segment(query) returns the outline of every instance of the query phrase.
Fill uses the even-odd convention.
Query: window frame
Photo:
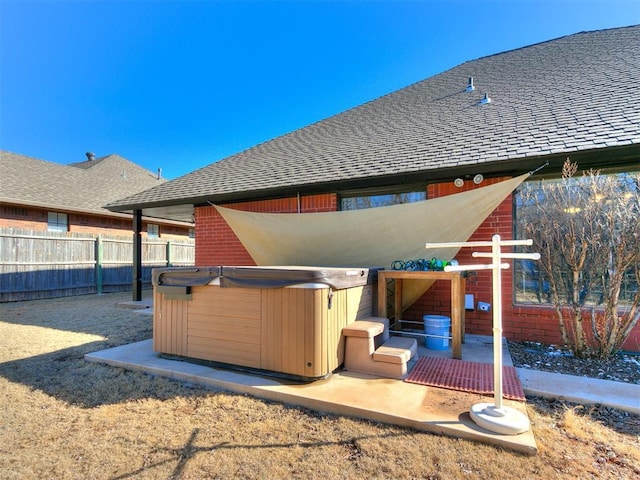
[[[413,184],[398,186],[398,185],[382,187],[367,187],[356,189],[343,190],[338,193],[338,203],[340,211],[356,210],[370,208],[378,208],[384,206],[412,203],[425,200],[427,199],[427,184],[419,183],[421,184]],[[404,194],[420,194],[421,198],[404,202],[389,203],[382,205],[373,205],[356,208],[345,208],[344,200],[355,199],[361,199],[394,195],[402,195]]]
[[[69,231],[69,217],[67,213],[52,211],[47,211],[47,231],[51,232],[55,232],[66,233]],[[52,220],[52,216],[56,217]]]
[[[550,307],[554,305],[548,297],[546,301],[541,300],[544,296],[545,286],[545,279],[544,274],[539,274],[539,269],[535,267],[535,262],[515,259],[513,264],[512,285],[512,305],[523,306]],[[526,183],[530,183],[535,182],[539,183],[553,181],[560,181],[563,176],[559,173],[553,175],[535,176],[527,180],[512,193],[512,238],[520,239],[518,229],[519,224],[518,213],[518,189]],[[640,177],[640,170],[628,168],[599,169],[599,175],[627,175]],[[519,283],[525,284],[527,282],[537,286],[536,291],[525,289],[518,290]],[[525,271],[530,269],[521,265],[526,262],[530,263],[534,273],[531,278],[527,277],[527,271]],[[574,180],[578,180],[582,178],[582,174],[575,173]],[[538,301],[531,300],[534,296]],[[538,276],[534,275],[538,271]]]
[[[150,224],[147,224],[147,238],[152,239],[159,239],[160,237],[160,226],[157,224],[148,223]]]

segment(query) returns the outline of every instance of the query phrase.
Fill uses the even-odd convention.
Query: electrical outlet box
[[[472,294],[465,294],[465,309],[468,310],[474,310],[474,295]]]
[[[478,310],[485,312],[486,312],[490,311],[491,307],[492,306],[488,303],[482,302],[478,302],[477,306]]]

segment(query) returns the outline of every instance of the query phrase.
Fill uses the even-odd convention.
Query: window
[[[195,229],[193,228],[189,228],[188,233],[188,237],[192,239],[195,239]]]
[[[48,231],[64,232],[68,232],[68,218],[67,214],[63,213],[53,212],[48,212]]]
[[[148,224],[147,227],[147,234],[148,238],[158,238],[160,237],[159,226],[160,225]]]
[[[399,191],[396,187],[395,191],[389,189],[383,190],[365,190],[343,193],[341,197],[341,210],[353,210],[378,207],[417,202],[426,199],[426,187],[416,187],[406,191]]]
[[[560,179],[523,182],[514,193],[514,239],[533,238],[535,243],[537,238],[540,253],[552,259],[550,265],[558,265],[552,280],[545,272],[540,262],[528,260],[515,260],[513,276],[514,298],[516,303],[550,304],[554,284],[561,300],[571,298],[573,285],[572,274],[558,246],[562,243],[568,246],[571,238],[588,239],[598,231],[597,243],[604,246],[604,255],[590,255],[579,275],[580,294],[586,305],[598,305],[602,303],[606,275],[611,275],[610,264],[614,256],[606,246],[621,243],[609,240],[618,236],[629,239],[628,245],[632,245],[632,239],[637,237],[639,206],[637,199],[640,192],[640,172],[600,174],[600,181],[596,184],[589,175],[576,174],[563,184]],[[621,306],[631,300],[639,288],[635,268],[624,271],[619,298]],[[606,224],[602,231],[593,227]],[[568,248],[568,252],[579,251]],[[621,199],[628,199],[627,204]]]

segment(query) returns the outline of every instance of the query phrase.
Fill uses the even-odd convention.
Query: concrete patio
[[[166,377],[210,388],[235,392],[337,415],[356,417],[384,423],[400,425],[423,431],[491,444],[532,455],[537,454],[537,447],[532,429],[519,435],[504,435],[493,433],[478,426],[470,419],[469,410],[472,405],[482,402],[493,403],[493,397],[413,384],[399,380],[378,378],[367,375],[339,370],[326,379],[308,383],[301,383],[260,375],[162,358],[152,350],[152,340],[139,342],[89,354],[84,357],[90,361]],[[493,345],[491,337],[467,335],[463,350],[463,360],[486,363],[493,363]],[[419,355],[450,356],[450,351],[435,351],[420,347]],[[504,404],[526,413],[526,405],[521,402],[504,400]],[[505,344],[503,350],[503,365],[513,365]]]

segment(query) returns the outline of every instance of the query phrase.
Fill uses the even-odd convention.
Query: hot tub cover
[[[154,268],[152,272],[152,282],[154,285],[175,286],[195,286],[206,285],[221,275],[221,267],[208,267],[183,267],[161,268]]]
[[[323,284],[335,289],[341,289],[365,285],[373,283],[377,280],[377,268],[353,268],[286,266],[256,267],[245,267],[223,266],[220,281],[222,287],[276,288],[305,284]]]
[[[153,270],[153,281],[154,285],[175,286],[193,286],[206,285],[218,277],[221,287],[268,288],[280,288],[304,284],[319,284],[326,285],[336,290],[376,283],[378,268],[354,268],[287,266],[272,266],[268,267],[246,266],[222,266],[218,267],[202,267],[162,268]]]

